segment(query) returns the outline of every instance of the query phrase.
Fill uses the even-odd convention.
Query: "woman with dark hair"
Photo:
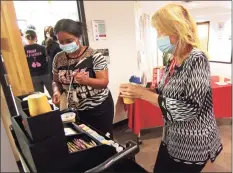
[[[53,29],[54,31],[53,27],[49,27],[48,31],[46,35],[47,39],[45,43],[47,55],[48,57],[49,69],[49,73],[51,77],[52,78],[53,78],[52,69],[52,63],[54,58],[57,53],[61,51],[59,44],[57,42],[57,37],[55,35]]]
[[[48,31],[49,31],[50,28],[52,28],[52,26],[46,26],[44,29],[44,40],[42,41],[42,45],[45,46],[46,45],[46,41],[49,35]]]
[[[58,21],[54,28],[54,31],[59,41],[60,47],[63,51],[57,54],[54,59],[53,64],[53,102],[59,104],[61,92],[63,89],[67,95],[68,101],[68,106],[77,109],[80,118],[104,134],[109,133],[112,138],[112,125],[114,113],[114,105],[111,93],[107,87],[109,82],[108,75],[108,69],[106,60],[102,54],[91,48],[86,46],[83,46],[80,41],[84,29],[86,29],[82,23],[67,19],[63,19]]]
[[[52,83],[51,79],[48,74],[48,63],[46,55],[45,47],[40,45],[36,43],[37,39],[37,36],[35,31],[30,29],[31,30],[27,30],[24,35],[25,36],[26,44],[24,47],[30,72],[35,91],[45,92],[44,91],[44,85],[52,97]]]

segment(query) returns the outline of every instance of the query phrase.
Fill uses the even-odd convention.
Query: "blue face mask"
[[[174,51],[176,46],[171,44],[170,41],[170,40],[169,36],[165,36],[158,38],[157,41],[158,48],[164,53],[173,53]]]
[[[76,42],[73,42],[68,44],[62,45],[60,43],[60,48],[67,53],[72,53],[79,49],[79,45],[76,44]]]

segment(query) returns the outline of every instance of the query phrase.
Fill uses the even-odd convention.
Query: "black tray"
[[[22,124],[22,120],[21,116],[12,117],[12,125],[14,130],[21,149],[23,157],[28,165],[29,169],[35,172],[100,172],[125,172],[125,170],[132,172],[146,172],[145,170],[135,163],[132,159],[135,154],[139,152],[139,147],[136,143],[131,141],[126,144],[126,148],[121,153],[117,153],[114,147],[102,144],[99,144],[98,146],[83,150],[73,153],[68,153],[68,148],[66,143],[74,136],[85,136],[89,138],[87,134],[83,133],[79,133],[78,135],[67,136],[63,138],[56,136],[50,138],[41,142],[31,143],[32,142],[24,129]],[[99,142],[90,137],[93,140],[97,143]]]
[[[25,109],[29,108],[28,107],[28,102],[27,101],[23,101],[23,97],[24,98],[32,94],[37,93],[35,92],[31,92],[31,93],[24,95],[20,96],[16,96],[15,99],[16,105],[19,111]]]
[[[76,138],[79,139],[83,139],[83,138],[87,141],[89,142],[90,141],[92,140],[98,145],[93,147],[92,148],[80,150],[79,151],[70,153],[70,154],[74,154],[84,152],[87,150],[89,150],[99,146],[100,144],[101,146],[101,143],[93,138],[92,138],[86,134],[84,133],[78,133],[80,134],[66,136],[66,142],[70,142],[74,141],[72,140]]]
[[[61,114],[69,112],[74,112],[76,115],[76,122],[72,123],[64,123],[65,128],[67,126],[68,126],[73,128],[77,130],[76,131],[80,132],[85,133],[89,136],[92,137],[91,135],[80,128],[79,125],[84,124],[91,129],[95,131],[100,135],[102,136],[107,140],[114,140],[112,139],[99,131],[99,130],[96,129],[81,119],[80,118],[78,115],[78,111],[75,110],[71,108],[67,108],[69,109],[62,110],[61,113]]]
[[[55,171],[59,170],[59,166],[56,166],[63,164],[63,160],[69,158],[68,148],[66,142],[65,136],[59,135],[61,134],[52,136],[46,140],[39,142],[35,142],[31,140],[29,136],[22,123],[22,119],[21,116],[11,117],[12,122],[12,126],[16,135],[20,148],[25,158],[27,163],[29,164],[30,168],[33,172],[54,171]]]
[[[89,168],[91,168],[90,165],[95,166],[109,158],[117,152],[114,147],[102,145],[97,141],[93,139],[99,146],[83,150],[73,153],[69,153],[67,142],[74,136],[85,136],[89,139],[89,136],[85,134],[81,133],[77,135],[65,136],[63,132],[63,136],[57,135],[58,136],[53,136],[43,141],[39,142],[35,142],[31,140],[26,130],[24,129],[21,116],[12,117],[12,126],[16,135],[17,139],[19,143],[20,149],[28,165],[30,170],[34,172],[66,172],[74,168],[74,166],[76,170],[86,170]],[[93,164],[88,162],[94,160],[98,157],[97,161],[93,162]],[[92,156],[97,157],[92,159]],[[102,156],[99,159],[98,156]]]
[[[61,117],[61,113],[59,110],[59,109],[54,108],[53,105],[50,105],[53,110],[50,112],[46,113],[31,117],[29,114],[29,109],[26,109],[22,110],[20,114],[22,117],[25,128],[28,134],[33,142],[38,142],[46,139],[52,136],[57,135],[64,136],[63,124],[62,123]]]

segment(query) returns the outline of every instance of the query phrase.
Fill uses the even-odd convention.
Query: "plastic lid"
[[[129,80],[129,82],[139,84],[141,83],[140,77],[135,76],[131,76]]]

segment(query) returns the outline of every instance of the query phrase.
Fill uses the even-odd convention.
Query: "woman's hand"
[[[120,87],[120,97],[127,98],[139,98],[149,102],[155,105],[158,105],[158,99],[159,95],[151,91],[146,88],[145,88],[140,85],[124,84],[123,83]]]
[[[74,77],[74,81],[80,84],[87,85],[88,85],[88,78],[89,80],[88,73],[86,72],[75,72],[71,75]]]
[[[60,91],[56,90],[58,91],[55,91],[52,98],[52,102],[55,104],[59,104],[60,103],[60,99],[61,95]]]
[[[143,94],[146,89],[140,85],[126,84],[121,84],[120,87],[120,97],[129,98],[142,98]]]

